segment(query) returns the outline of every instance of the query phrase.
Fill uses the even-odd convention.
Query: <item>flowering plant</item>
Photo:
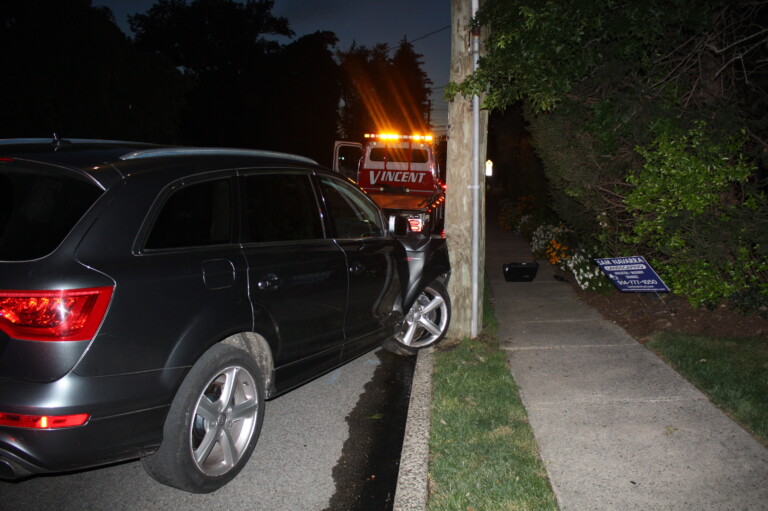
[[[594,264],[592,257],[583,249],[578,249],[566,262],[566,268],[572,272],[577,283],[582,290],[593,291],[601,293],[609,293],[614,287],[610,280],[603,273],[598,266]]]
[[[570,257],[572,252],[569,247],[570,243],[568,240],[572,234],[572,230],[562,225],[557,226],[549,224],[542,224],[532,233],[531,244],[532,251],[535,256],[545,258],[553,265],[561,265]]]
[[[568,246],[553,239],[549,241],[545,252],[548,260],[551,264],[563,267],[571,257],[571,253]]]

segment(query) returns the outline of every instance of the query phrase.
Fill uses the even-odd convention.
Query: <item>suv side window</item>
[[[245,209],[244,242],[252,242],[256,243],[323,239],[324,237],[320,212],[309,175],[301,173],[259,173],[245,176]]]
[[[232,239],[231,232],[231,185],[229,179],[221,179],[192,184],[175,191],[165,203],[157,218],[151,231],[145,249],[163,249],[196,247],[230,243]]]
[[[335,228],[336,238],[364,238],[383,237],[385,232],[382,223],[380,211],[370,199],[358,189],[341,180],[324,177],[320,179],[321,188],[331,217],[331,223]]]

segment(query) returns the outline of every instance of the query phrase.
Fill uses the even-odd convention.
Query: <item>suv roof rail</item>
[[[148,149],[139,150],[128,153],[119,158],[123,160],[127,160],[156,157],[175,156],[215,155],[232,156],[271,157],[277,158],[286,159],[298,162],[319,165],[316,161],[306,157],[285,153],[271,151],[247,149],[215,148],[175,147],[166,148]]]
[[[146,146],[153,145],[147,143],[116,140],[98,139],[74,139],[68,138],[64,139],[50,138],[14,138],[0,139],[0,145],[11,145],[34,144],[54,144],[58,141],[69,143],[76,143],[80,144],[84,143],[97,144],[104,144],[134,146]]]

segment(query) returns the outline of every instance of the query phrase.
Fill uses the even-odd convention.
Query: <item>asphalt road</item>
[[[411,381],[415,359],[404,359],[377,349],[302,387],[267,403],[265,420],[260,439],[249,463],[235,480],[215,493],[204,495],[189,494],[157,483],[144,472],[140,462],[134,461],[71,474],[38,477],[15,483],[0,482],[0,509],[111,510],[229,510],[314,511],[342,509],[391,509]]]

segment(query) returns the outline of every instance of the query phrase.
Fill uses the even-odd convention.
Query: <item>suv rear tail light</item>
[[[408,219],[410,231],[415,232],[421,232],[423,228],[423,222],[421,218],[419,217],[409,217]]]
[[[55,416],[26,415],[6,413],[0,413],[0,426],[5,426],[34,429],[50,429],[82,426],[91,416],[85,413],[69,415]]]
[[[92,339],[101,323],[108,307],[113,291],[113,287],[100,287],[70,290],[28,291],[0,291],[0,329],[12,338],[25,340],[44,341],[80,341]]]

